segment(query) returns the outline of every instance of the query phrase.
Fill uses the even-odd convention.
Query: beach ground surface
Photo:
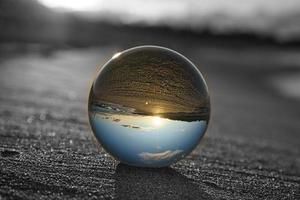
[[[87,97],[95,73],[116,51],[116,47],[94,47],[90,48],[56,50],[50,54],[28,53],[9,56],[1,56],[0,61],[0,199],[94,199],[98,198],[115,199],[300,199],[300,110],[297,89],[289,86],[298,84],[300,69],[300,52],[292,50],[261,49],[199,48],[190,51],[178,48],[176,50],[190,58],[199,68],[206,80],[210,91],[212,113],[208,130],[201,143],[189,156],[168,168],[156,169],[146,169],[130,167],[119,163],[103,150],[94,138],[89,127],[87,113]]]

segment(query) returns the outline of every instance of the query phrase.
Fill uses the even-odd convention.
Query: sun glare
[[[154,116],[156,117],[153,117],[152,121],[153,125],[157,127],[162,125],[162,119],[158,116]]]
[[[53,8],[60,8],[78,11],[93,11],[98,10],[101,8],[102,0],[62,0],[37,0],[39,1],[46,6]]]

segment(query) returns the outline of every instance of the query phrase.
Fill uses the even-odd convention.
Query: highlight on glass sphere
[[[200,72],[193,63],[180,54],[174,51],[163,47],[153,46],[141,46],[126,50],[113,56],[103,67],[96,77],[91,88],[89,98],[89,118],[91,127],[95,136],[105,150],[118,160],[123,163],[134,166],[143,167],[165,167],[183,158],[187,155],[196,147],[206,131],[208,125],[210,113],[210,100],[207,87],[205,81]]]

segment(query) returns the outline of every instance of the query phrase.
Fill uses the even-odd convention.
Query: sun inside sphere
[[[90,124],[95,136],[104,149],[114,157],[121,162],[129,165],[141,167],[165,167],[183,158],[191,152],[197,145],[203,136],[207,128],[210,114],[210,100],[206,83],[200,72],[191,61],[182,55],[172,50],[163,47],[153,46],[140,46],[123,51],[114,55],[102,68],[97,75],[90,90],[88,106]]]

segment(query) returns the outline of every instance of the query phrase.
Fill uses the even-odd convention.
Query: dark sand
[[[300,108],[298,100],[281,95],[269,82],[270,77],[283,73],[299,73],[299,52],[282,51],[265,48],[261,49],[225,49],[201,48],[190,51],[177,50],[187,56],[199,67],[207,81],[211,96],[211,106],[212,112],[209,130],[202,142],[194,152],[183,160],[166,169],[137,169],[119,164],[106,154],[93,138],[89,130],[86,110],[90,79],[95,71],[95,65],[101,66],[115,50],[110,48],[57,51],[47,57],[35,54],[29,54],[0,58],[0,199],[90,199],[95,198],[142,199],[300,199]]]

